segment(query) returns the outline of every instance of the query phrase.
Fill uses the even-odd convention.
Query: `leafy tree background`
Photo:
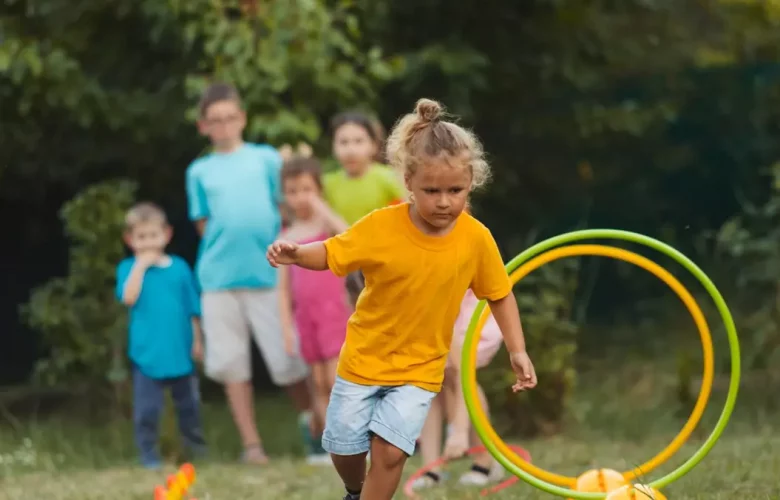
[[[328,118],[349,106],[373,110],[388,127],[421,96],[439,99],[483,138],[495,171],[495,182],[475,199],[478,214],[496,235],[507,258],[537,239],[580,227],[613,227],[643,232],[677,246],[711,272],[742,315],[760,325],[744,333],[756,367],[772,366],[762,354],[777,351],[777,239],[772,218],[777,212],[771,167],[778,161],[780,6],[757,0],[634,0],[418,1],[411,4],[381,0],[189,0],[98,0],[76,3],[60,0],[4,0],[0,5],[0,206],[7,229],[0,261],[3,297],[0,318],[7,348],[0,350],[0,384],[23,383],[60,348],[41,321],[25,322],[18,312],[36,287],[69,273],[70,282],[88,272],[68,259],[81,244],[57,217],[61,206],[83,190],[117,178],[137,183],[137,197],[157,201],[168,211],[177,232],[170,250],[193,260],[197,241],[185,213],[183,178],[186,165],[208,147],[193,126],[197,96],[210,79],[229,80],[241,90],[250,119],[246,138],[273,144],[302,140],[313,142],[319,155],[329,155]],[[661,299],[664,289],[650,277],[618,263],[585,260],[545,271],[537,285],[517,291],[534,336],[553,340],[563,348],[544,364],[558,382],[534,396],[547,398],[542,416],[527,432],[554,430],[577,363],[604,351],[605,346],[647,348],[647,328],[637,328],[630,338],[612,338],[608,327],[579,332],[572,325],[652,324],[674,319],[680,307]],[[103,206],[95,199],[71,224],[82,226]],[[105,267],[114,256],[107,237],[98,252]],[[675,341],[673,332],[651,336],[658,342]],[[763,286],[749,286],[757,265]],[[501,381],[501,367],[486,377]],[[90,332],[108,343],[107,332]],[[688,346],[675,347],[684,359]],[[107,235],[96,227],[96,241]],[[76,372],[58,374],[63,382]]]

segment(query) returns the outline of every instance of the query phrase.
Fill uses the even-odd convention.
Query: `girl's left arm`
[[[526,352],[526,345],[518,308],[514,295],[511,293],[503,298],[494,301],[488,300],[491,312],[497,323],[501,331],[506,347],[510,354],[522,352]]]

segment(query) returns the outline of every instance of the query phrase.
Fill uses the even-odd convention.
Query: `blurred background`
[[[170,251],[194,261],[198,241],[185,213],[184,170],[208,145],[194,127],[196,101],[210,79],[229,81],[239,88],[249,115],[247,139],[276,145],[307,141],[324,160],[330,156],[329,117],[353,107],[371,112],[388,128],[422,96],[439,100],[482,138],[494,171],[494,181],[474,198],[475,214],[493,231],[507,260],[535,242],[570,230],[605,227],[641,232],[677,247],[710,275],[729,303],[740,330],[745,377],[736,424],[754,430],[777,426],[780,348],[780,2],[753,0],[456,0],[289,0],[285,1],[139,0],[4,0],[0,5],[0,209],[5,227],[0,252],[0,405],[9,422],[71,412],[73,400],[96,415],[126,414],[125,315],[113,296],[114,267],[124,254],[120,238],[123,211],[137,198],[160,202],[174,222],[175,236]],[[693,323],[679,300],[656,278],[629,265],[598,258],[569,259],[536,272],[516,288],[540,382],[539,389],[520,399],[507,394],[507,367],[498,362],[482,375],[500,430],[520,437],[556,435],[566,429],[634,435],[657,429],[668,438],[682,425],[697,396],[701,374],[701,349]],[[725,332],[704,289],[682,268],[652,251],[627,246],[669,267],[701,301],[716,340],[716,393],[701,436],[711,429],[728,382],[729,364]],[[273,392],[261,363],[256,364],[258,391]],[[206,398],[221,401],[222,395],[206,384]]]

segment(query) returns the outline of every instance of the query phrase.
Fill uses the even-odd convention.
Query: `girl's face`
[[[377,153],[377,145],[365,127],[358,124],[349,122],[342,125],[335,131],[333,141],[333,151],[334,155],[347,173],[352,176],[357,176],[362,174],[372,162]]]
[[[461,163],[452,165],[443,161],[422,165],[414,174],[407,175],[405,179],[407,189],[414,195],[414,207],[424,225],[421,229],[432,234],[443,233],[449,230],[466,207],[473,177],[467,165]]]
[[[303,173],[296,176],[285,179],[283,189],[286,202],[292,211],[295,218],[301,220],[309,219],[313,214],[313,210],[311,202],[312,198],[322,195],[320,189],[312,174],[307,173]]]

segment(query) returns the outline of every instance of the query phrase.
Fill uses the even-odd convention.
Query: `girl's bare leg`
[[[432,401],[427,418],[423,427],[420,438],[420,448],[423,464],[427,465],[439,459],[442,445],[443,405],[443,399],[445,399],[441,392]],[[438,467],[431,472],[438,472],[440,468]]]
[[[361,500],[391,500],[399,485],[405,463],[408,457],[406,453],[378,436],[372,438],[371,451],[371,461],[369,470],[362,489]]]
[[[490,469],[493,465],[493,459],[489,452],[487,451],[473,456],[473,464],[488,469]],[[490,419],[489,407],[483,390],[481,386],[477,384],[478,397],[485,411],[486,416]],[[472,425],[470,432],[470,438],[471,446],[477,446],[482,444],[480,439],[473,426]]]
[[[360,453],[362,454],[345,456],[339,455],[331,455],[332,460],[337,472],[342,480],[346,488],[350,492],[359,493],[363,489],[364,481],[366,478],[366,457],[367,453]],[[370,499],[370,497],[363,495],[362,500]]]
[[[327,367],[326,363],[315,363],[311,365],[314,389],[313,408],[313,424],[312,432],[314,436],[320,436],[324,429],[326,412],[331,388],[333,387],[329,383],[329,377],[327,373]]]

